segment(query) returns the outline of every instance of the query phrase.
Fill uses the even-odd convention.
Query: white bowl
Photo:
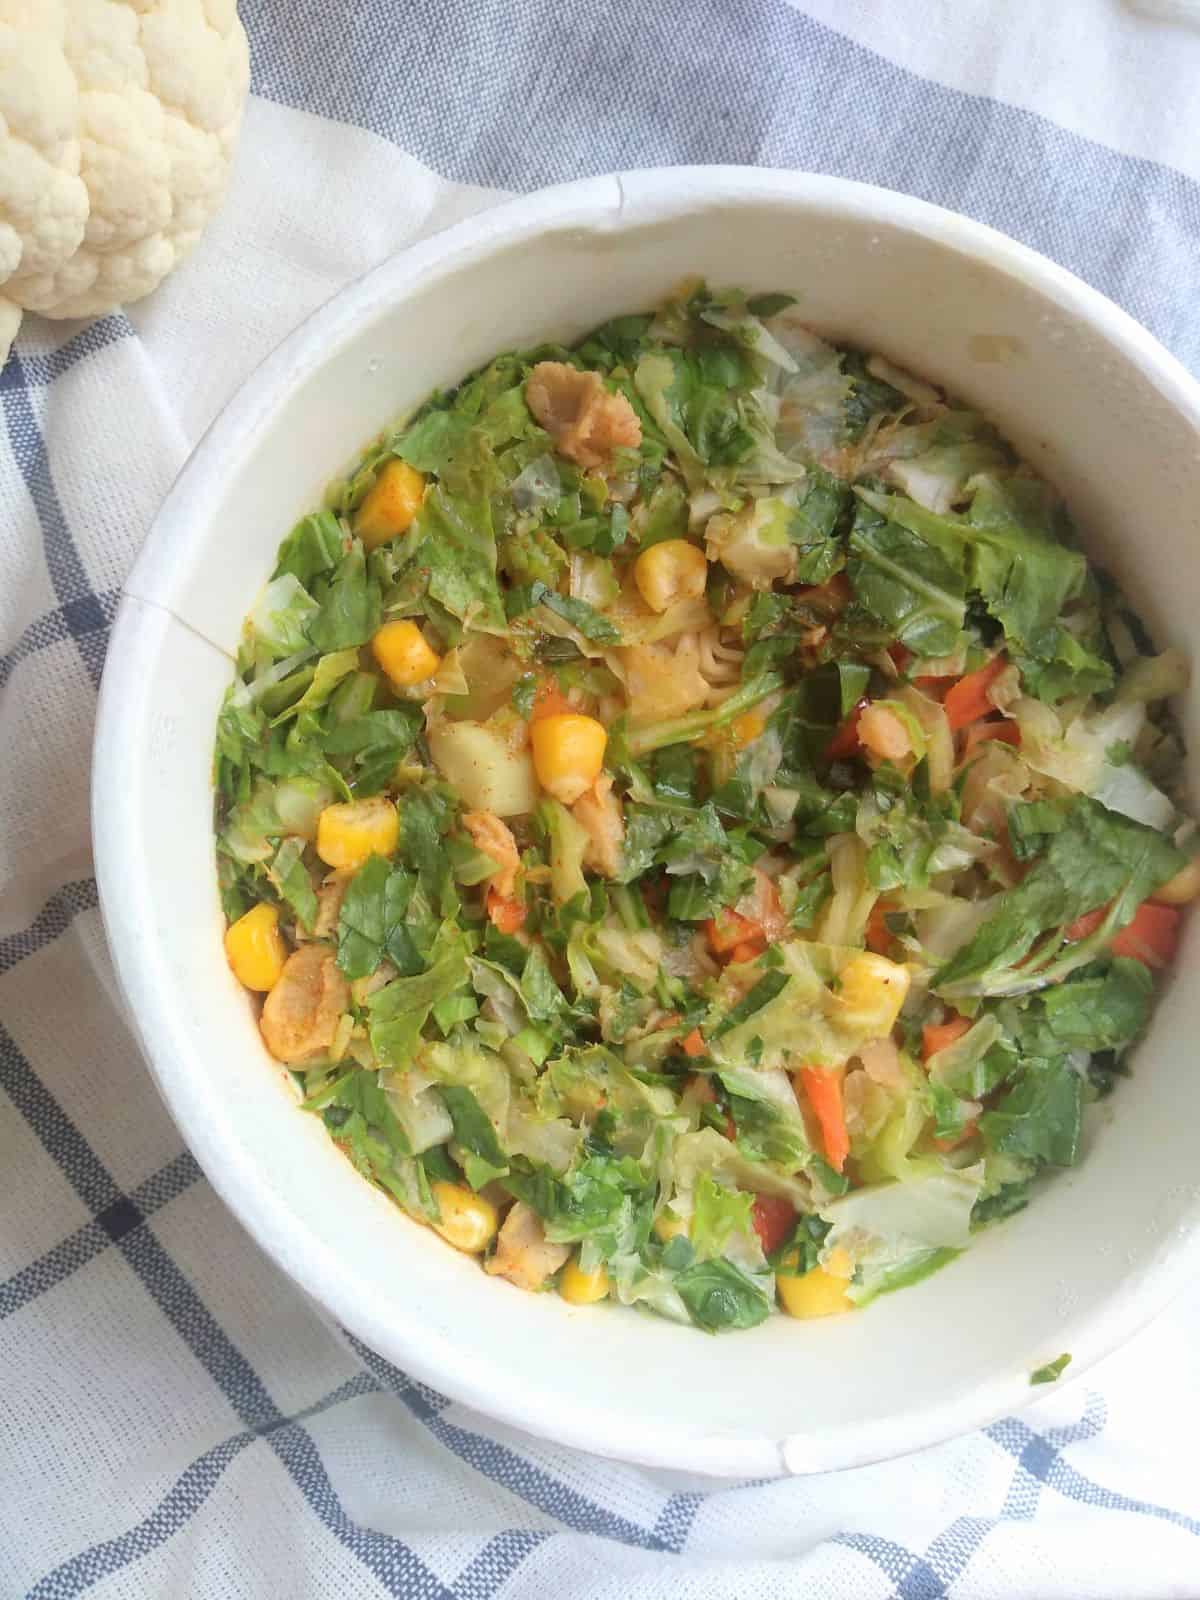
[[[1194,639],[1200,599],[1200,389],[1140,326],[1068,273],[993,231],[909,198],[833,178],[749,169],[707,168],[632,173],[554,188],[477,216],[413,248],[349,288],[297,330],[239,392],[180,474],[125,590],[104,677],[95,752],[94,831],[102,907],[120,978],[158,1085],[213,1185],[270,1256],[343,1325],[411,1374],[486,1414],[563,1443],[634,1462],[730,1476],[763,1476],[846,1467],[904,1453],[984,1423],[1028,1400],[1030,1369],[1069,1350],[1073,1378],[1145,1323],[1200,1260],[1195,1130],[1200,1123],[1196,993],[1177,981],[1163,996],[1135,1075],[1092,1120],[1085,1161],[935,1277],[851,1317],[802,1325],[777,1317],[750,1333],[715,1338],[614,1307],[582,1310],[490,1280],[359,1178],[315,1118],[301,1114],[223,957],[211,827],[213,730],[243,616],[270,571],[279,539],[385,422],[498,352],[549,338],[568,340],[615,313],[649,307],[683,276],[795,293],[814,329],[882,352],[980,407],[1067,494],[1093,553],[1113,568],[1161,641]],[[1180,707],[1195,752],[1200,749],[1196,691]]]

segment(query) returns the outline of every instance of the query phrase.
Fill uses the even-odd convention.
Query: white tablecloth
[[[241,379],[301,317],[353,277],[421,235],[513,191],[616,167],[735,160],[831,171],[908,190],[995,224],[1066,264],[1122,303],[1200,370],[1200,37],[1193,0],[805,0],[643,0],[637,7],[591,0],[242,1],[254,55],[254,90],[228,204],[192,259],[153,298],[84,329],[28,321],[0,384],[0,1296],[0,1596],[223,1597],[708,1597],[1167,1596],[1200,1595],[1200,1292],[1193,1293],[1119,1356],[1015,1418],[907,1461],[807,1480],[727,1487],[585,1459],[485,1423],[335,1336],[230,1219],[181,1145],[124,1027],[96,907],[86,823],[89,744],[106,638],[123,578],[184,455]]]

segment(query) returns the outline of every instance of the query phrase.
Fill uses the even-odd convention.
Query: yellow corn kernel
[[[569,1261],[563,1270],[559,1282],[559,1291],[562,1298],[572,1304],[579,1305],[593,1304],[607,1297],[609,1290],[609,1277],[603,1264],[598,1265],[592,1272],[586,1272],[581,1269],[576,1258]]]
[[[1183,905],[1195,900],[1200,893],[1200,856],[1197,856],[1154,892],[1153,900],[1170,905]]]
[[[738,748],[743,748],[762,735],[766,727],[766,717],[758,711],[748,711],[735,719],[729,729]]]
[[[871,1030],[871,1037],[882,1037],[890,1032],[896,1021],[909,989],[910,975],[906,967],[870,952],[863,952],[854,956],[841,971],[839,978],[839,996],[854,1015],[855,1024]]]
[[[654,544],[637,558],[634,568],[635,583],[647,605],[656,612],[663,613],[678,600],[700,598],[704,594],[707,580],[708,564],[703,550],[683,539],[671,539]]]
[[[776,1276],[776,1286],[780,1303],[785,1313],[798,1318],[813,1318],[842,1313],[854,1309],[853,1303],[846,1294],[846,1282],[818,1266],[799,1276]]]
[[[269,992],[280,978],[289,951],[278,926],[278,910],[274,905],[263,902],[254,906],[228,928],[224,942],[227,959],[237,979],[250,990]]]
[[[425,477],[405,462],[392,458],[380,470],[373,485],[359,506],[355,518],[354,529],[366,548],[372,549],[406,531],[420,510],[426,483]]]
[[[318,817],[316,852],[326,864],[335,869],[358,869],[371,855],[390,856],[398,846],[400,834],[400,819],[394,804],[381,796],[359,801],[334,804],[325,808]]]
[[[676,1236],[689,1234],[689,1222],[670,1210],[663,1210],[656,1218],[653,1225],[653,1231],[661,1242],[666,1243]]]
[[[572,805],[592,786],[602,769],[608,734],[599,721],[583,715],[563,713],[541,718],[532,724],[530,735],[535,772],[542,788],[565,805]]]
[[[432,1224],[435,1231],[455,1248],[469,1254],[479,1254],[485,1249],[497,1232],[498,1218],[495,1206],[481,1195],[463,1186],[444,1180],[436,1180],[430,1186],[440,1212],[440,1220]]]
[[[415,623],[407,620],[395,620],[383,624],[372,637],[371,648],[374,658],[395,688],[402,690],[424,682],[433,677],[440,665],[440,658],[431,648]]]

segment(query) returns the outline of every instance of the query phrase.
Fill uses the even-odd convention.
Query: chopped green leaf
[[[677,1276],[675,1286],[694,1323],[708,1332],[755,1327],[770,1314],[771,1304],[763,1289],[732,1263],[724,1259],[695,1262]]]
[[[1030,966],[1018,967],[1042,934],[1062,928],[1086,912],[1111,903],[1107,929],[1110,935],[1129,922],[1144,899],[1182,867],[1186,859],[1164,836],[1081,796],[1064,819],[1061,829],[1050,836],[1045,852],[1020,884],[996,897],[994,909],[976,935],[935,974],[934,986],[940,993],[987,994],[1021,993],[1084,963],[1095,952],[1090,940],[1079,941],[1056,965],[1060,945]]]
[[[980,1131],[988,1147],[1007,1155],[1042,1164],[1067,1167],[1075,1164],[1078,1157],[1083,1083],[1079,1074],[1064,1061],[1031,1062],[1021,1070],[1013,1087],[1002,1096],[994,1109],[984,1113],[979,1120]]]
[[[322,511],[306,517],[300,521],[280,547],[275,572],[276,577],[290,575],[306,587],[311,580],[332,570],[342,557],[346,539],[337,517],[331,511]]]
[[[507,1170],[508,1158],[500,1143],[492,1123],[481,1107],[472,1090],[462,1085],[442,1082],[438,1088],[453,1121],[455,1142],[465,1150],[484,1161],[498,1174]]]
[[[345,891],[339,914],[337,964],[351,980],[372,975],[386,955],[402,976],[413,976],[425,968],[415,948],[405,920],[414,887],[413,875],[402,868],[392,868],[382,857],[372,856],[356,873]]]
[[[394,454],[420,472],[441,474],[465,443],[471,420],[453,411],[432,409],[409,426],[392,447]]]
[[[857,510],[849,538],[848,573],[859,603],[890,631],[895,638],[920,655],[938,656],[954,650],[964,623],[966,586],[961,563],[899,522],[885,519],[878,507],[891,512],[898,497],[870,496],[859,490],[863,503]]]
[[[354,541],[334,572],[317,614],[308,624],[308,637],[321,653],[341,650],[365,644],[380,625],[381,598],[378,584],[368,576],[362,543]]]

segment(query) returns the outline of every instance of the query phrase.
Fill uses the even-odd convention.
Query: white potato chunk
[[[479,811],[490,811],[500,818],[529,813],[538,802],[538,788],[529,751],[513,751],[500,733],[476,722],[442,722],[429,730],[428,741],[433,760],[443,777],[453,786],[466,807]]]

